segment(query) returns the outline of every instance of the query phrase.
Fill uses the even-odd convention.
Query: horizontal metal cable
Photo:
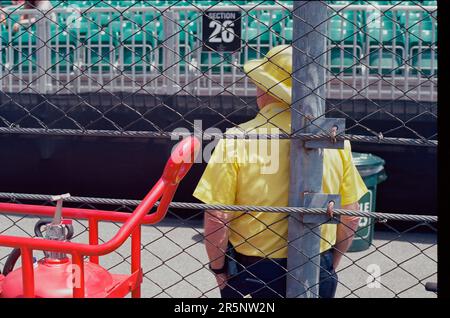
[[[206,204],[179,202],[171,202],[170,208],[183,209],[219,210],[232,211],[244,211],[259,212],[282,213],[296,213],[318,215],[326,214],[327,210],[323,208],[282,207],[259,206],[241,205],[228,205]],[[339,209],[334,209],[335,215],[341,215],[367,217],[378,219],[423,222],[437,222],[438,216],[422,215],[415,215],[395,213],[369,212]],[[76,196],[65,199],[66,202],[96,204],[136,206],[142,201],[138,200],[116,199],[88,197],[74,197]],[[21,200],[51,201],[51,195],[34,194],[14,193],[0,192],[0,199]]]
[[[11,127],[0,127],[0,134],[21,134],[44,135],[67,136],[81,136],[104,137],[122,137],[145,138],[164,138],[176,140],[183,137],[192,135],[191,133],[171,132],[134,131],[97,130],[61,129],[31,128]],[[208,140],[221,138],[250,139],[291,139],[314,140],[328,139],[332,137],[324,133],[317,134],[297,133],[291,135],[287,134],[256,134],[234,133],[204,133],[195,134],[204,140]],[[437,147],[439,141],[435,140],[428,140],[409,138],[385,137],[380,134],[379,136],[369,136],[361,135],[347,134],[343,136],[336,136],[336,140],[349,140],[353,142],[358,142],[388,144]]]

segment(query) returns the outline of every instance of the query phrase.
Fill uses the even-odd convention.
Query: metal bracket
[[[334,208],[340,208],[341,202],[340,195],[335,194],[313,193],[304,193],[304,207],[309,208],[327,208],[328,203],[331,201],[335,201]],[[303,222],[306,223],[325,224],[323,223],[330,224],[338,224],[340,219],[338,214],[332,218],[327,215],[319,215],[303,214]]]
[[[325,134],[326,132],[331,133],[333,127],[336,126],[336,136],[345,132],[345,118],[322,118],[322,117],[311,121],[311,122],[308,126],[308,132],[312,134]],[[344,149],[344,140],[337,140],[333,142],[331,137],[323,139],[319,140],[308,140],[304,143],[306,148],[317,148],[340,149]]]

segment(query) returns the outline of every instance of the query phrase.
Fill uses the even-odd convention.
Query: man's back
[[[193,195],[205,203],[267,206],[288,206],[290,163],[290,141],[286,139],[229,139],[220,141]],[[246,213],[234,212],[234,218],[229,225],[230,231],[229,239],[238,252],[245,255],[275,258],[287,258],[287,230],[288,226],[287,215],[282,213],[268,213],[256,212]],[[342,204],[352,203],[360,193],[348,193],[346,186],[346,179],[357,182],[360,190],[364,192],[365,186],[359,176],[355,177],[352,169],[350,144],[346,143],[346,150],[324,150],[323,192],[327,193],[342,194]],[[291,118],[289,109],[281,104],[270,104],[263,108],[255,118],[226,132],[230,133],[269,134],[290,133],[291,129],[290,124]],[[326,250],[335,243],[336,235],[336,225],[323,225],[321,230],[322,234],[321,251]]]

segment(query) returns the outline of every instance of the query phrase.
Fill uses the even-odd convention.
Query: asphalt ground
[[[364,251],[347,253],[337,270],[339,281],[336,297],[391,298],[395,297],[408,298],[436,297],[436,294],[425,290],[424,283],[437,280],[437,233],[396,232],[392,229],[388,231],[376,231],[371,247]],[[204,248],[202,232],[203,232],[201,219],[185,222],[168,218],[155,226],[142,226],[142,266],[144,273],[142,288],[142,297],[219,297],[219,293],[214,277],[207,268],[208,259]],[[114,273],[130,273],[130,260],[131,242],[128,240],[114,252],[100,258],[100,264]],[[36,219],[11,216],[0,215],[0,235],[31,236]],[[104,241],[111,239],[118,230],[119,224],[100,223],[100,238]],[[85,221],[74,223],[75,233],[74,242],[88,242],[88,236]],[[10,249],[0,246],[0,264],[2,268]],[[35,251],[34,255],[38,258],[43,256],[42,252]],[[16,266],[20,266],[20,261]]]

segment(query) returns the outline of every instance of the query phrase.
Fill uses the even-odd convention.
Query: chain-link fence
[[[339,278],[336,297],[435,297],[436,294],[425,290],[426,283],[437,281],[437,234],[436,217],[395,214],[372,214],[354,212],[363,216],[371,216],[370,222],[378,227],[374,241],[368,241],[370,248],[364,251],[346,254],[337,273]],[[168,213],[171,217],[157,226],[142,226],[142,265],[144,276],[142,287],[142,297],[219,297],[217,282],[208,268],[210,261],[205,253],[204,240],[208,241],[208,237],[203,236],[203,223],[196,217],[203,214],[204,204],[175,203]],[[79,197],[68,198],[65,205],[85,209],[106,209],[127,212],[131,211],[140,201]],[[34,236],[32,230],[37,218],[11,214],[1,216],[1,235]],[[100,264],[114,273],[125,273],[129,271],[130,261],[130,243],[128,239],[124,245],[112,253],[100,258]],[[45,195],[0,193],[3,202],[52,205],[50,197]],[[120,227],[121,223],[105,222],[99,226],[99,242],[103,243],[111,239]],[[84,220],[78,220],[74,224],[75,234],[72,241],[87,243],[89,239],[88,223]],[[262,283],[258,284],[253,283],[253,295],[267,288],[274,292],[274,297],[281,296]],[[176,213],[176,209],[192,209],[196,212],[187,217],[180,217],[180,213]],[[0,258],[0,263],[2,268],[11,250],[2,248]],[[278,211],[272,213],[280,213],[284,209],[253,207],[252,211]],[[285,280],[288,272],[278,277]],[[234,207],[224,207],[230,211]],[[238,263],[239,259],[231,258]],[[213,210],[219,208],[212,205]],[[235,206],[235,210],[243,209]],[[291,208],[291,213],[296,210]]]
[[[303,143],[309,148],[342,148],[344,138],[355,144],[364,143],[397,146],[422,146],[435,150],[437,142],[437,1],[318,1],[326,10],[326,15],[319,17],[309,11],[317,4],[294,4],[290,1],[131,1],[45,1],[12,3],[3,0],[0,10],[0,133],[5,136],[19,135],[90,136],[174,139],[195,133],[206,142],[223,138],[288,140]],[[289,222],[291,229],[296,223],[307,224],[305,232],[294,239],[299,242],[312,233],[320,236],[324,223],[340,222],[338,217],[323,219],[327,212],[322,207],[310,206],[298,208],[172,203],[172,209],[194,210],[188,218],[181,218],[178,213],[168,212],[172,217],[155,226],[142,226],[143,297],[219,297],[217,282],[207,267],[211,262],[205,250],[209,238],[203,236],[202,222],[197,218],[208,210],[236,211],[229,222],[236,222],[245,215],[254,219],[260,232],[271,231],[274,236],[281,236],[258,218],[258,213],[278,213],[278,222]],[[344,255],[338,270],[337,297],[432,297],[436,294],[425,291],[424,283],[437,280],[437,217],[411,214],[407,211],[382,211],[399,213],[374,213],[337,210],[336,215],[360,216],[366,223],[360,231],[375,226],[374,239],[363,238],[369,249]],[[255,81],[243,67],[248,61],[265,58],[271,49],[281,44],[293,49],[294,64],[288,74],[293,87],[292,101],[284,111],[293,113],[292,130],[287,130],[272,116],[262,115],[263,121],[250,130],[238,126],[258,113]],[[250,271],[261,261],[250,258],[240,259],[229,254],[228,259],[233,260],[239,275],[246,274],[248,294],[254,297],[262,295],[282,296],[277,291],[278,280],[298,281],[298,266],[277,263],[281,272],[276,281],[263,282]],[[0,214],[0,235],[30,236],[35,218]],[[71,198],[67,202],[81,208],[114,207],[122,211],[131,211],[136,202],[93,198]],[[119,272],[130,263],[128,242],[109,256],[101,257],[101,265]],[[3,201],[49,204],[48,197],[34,194],[0,193]],[[304,252],[292,240],[287,244],[292,252],[307,258],[312,268],[321,269],[319,248],[315,253]],[[74,241],[88,242],[88,224],[81,220],[76,225]],[[100,229],[100,241],[108,241],[121,224],[104,223]],[[296,219],[296,215],[318,215],[323,218],[308,223]],[[267,124],[280,129],[276,134],[256,130]],[[308,115],[301,104],[322,105]],[[8,249],[2,248],[0,258],[2,266],[9,253]],[[266,88],[270,94],[285,79]],[[258,249],[247,236],[242,243]],[[318,282],[307,286],[317,293]],[[295,118],[305,122],[300,127],[294,123]],[[305,47],[305,40],[319,39]],[[238,128],[223,134],[224,128]],[[313,172],[309,177],[323,178]]]

